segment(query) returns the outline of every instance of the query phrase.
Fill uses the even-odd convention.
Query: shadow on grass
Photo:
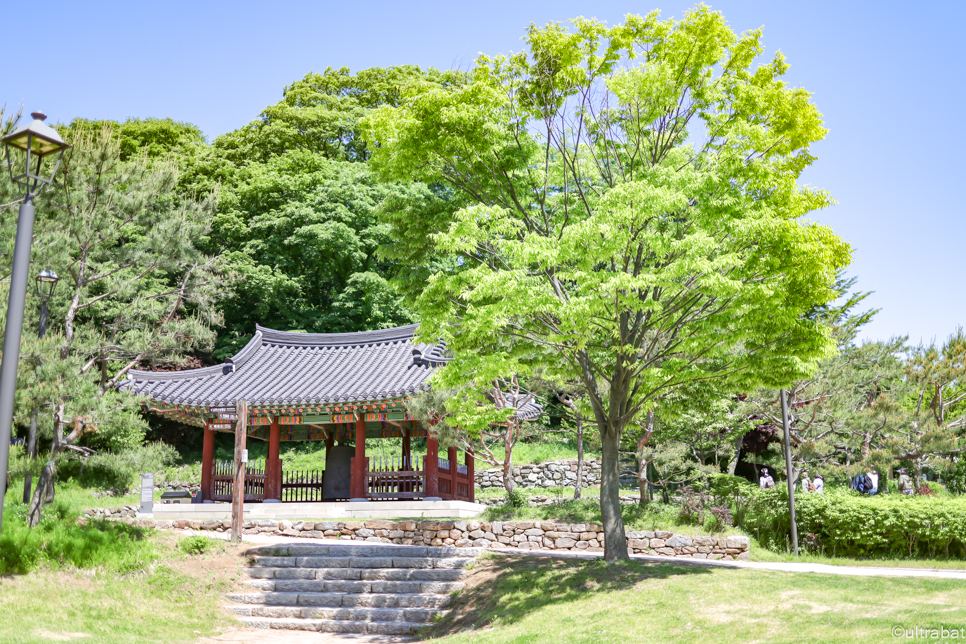
[[[711,568],[694,565],[684,565],[680,562],[668,563],[633,560],[627,563],[607,564],[601,558],[585,559],[491,553],[478,560],[465,590],[452,600],[450,613],[421,634],[428,637],[441,637],[469,629],[480,629],[497,620],[503,624],[511,624],[546,606],[585,599],[588,594],[627,590],[643,582],[683,575],[712,574]]]
[[[156,545],[146,538],[149,530],[119,522],[102,520],[78,520],[77,513],[65,504],[55,503],[48,507],[40,524],[32,528],[26,523],[26,506],[8,503],[4,515],[3,532],[0,538],[0,575],[24,574],[40,567],[89,569],[98,568],[117,574],[128,574],[140,571],[157,559]]]

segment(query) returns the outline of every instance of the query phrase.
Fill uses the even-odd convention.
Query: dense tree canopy
[[[437,233],[409,236],[404,242],[428,254],[427,247],[453,259],[428,275],[423,292],[414,300],[426,337],[443,337],[457,358],[436,376],[438,385],[477,390],[479,406],[467,405],[451,421],[467,426],[496,379],[535,373],[565,382],[576,378],[585,386],[604,446],[601,496],[608,561],[627,557],[619,506],[618,451],[623,430],[666,395],[693,382],[720,378],[745,388],[759,382],[778,384],[808,375],[835,347],[827,327],[807,313],[833,298],[835,273],[849,262],[849,247],[825,227],[806,222],[805,215],[830,203],[827,193],[798,185],[799,174],[813,161],[808,145],[824,136],[821,117],[805,90],[790,88],[780,80],[788,66],[780,54],[754,69],[751,64],[763,51],[760,30],[736,36],[720,15],[701,5],[679,21],[635,16],[612,28],[592,19],[529,28],[525,53],[479,58],[469,83],[446,86],[420,81],[410,82],[399,106],[383,105],[365,119],[375,167],[385,179],[444,184],[466,202]]]

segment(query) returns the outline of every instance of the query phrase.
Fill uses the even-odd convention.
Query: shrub
[[[514,508],[520,508],[528,506],[529,497],[523,488],[519,486],[515,486],[511,491],[507,492],[505,504],[509,507]]]
[[[172,447],[159,442],[155,442],[142,445],[115,453],[100,453],[82,460],[68,460],[57,467],[61,478],[73,478],[81,485],[88,488],[112,490],[120,492],[129,490],[137,485],[143,472],[153,472],[160,473],[173,464],[178,457],[177,451]],[[164,477],[158,476],[156,480],[160,481]]]
[[[189,555],[198,555],[205,554],[220,544],[219,541],[203,535],[196,535],[179,539],[177,543],[177,548],[182,552]]]
[[[727,526],[733,525],[733,519],[731,510],[728,505],[708,506],[705,517],[704,526],[709,532],[718,533],[723,532]]]
[[[796,514],[799,535],[814,535],[814,543],[820,543],[826,554],[834,556],[873,557],[911,557],[966,556],[966,498],[951,497],[891,495],[861,496],[842,490],[829,490],[824,493],[796,496]],[[750,496],[747,511],[742,515],[739,526],[754,535],[763,546],[775,550],[784,550],[790,538],[790,523],[785,489],[757,490]]]

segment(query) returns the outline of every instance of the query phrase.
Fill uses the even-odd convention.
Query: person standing
[[[804,493],[808,493],[814,489],[808,473],[807,471],[804,471],[801,481],[802,490]]]
[[[817,493],[822,493],[824,490],[824,479],[821,474],[817,474],[814,479],[812,483],[812,490]]]
[[[898,490],[901,494],[910,495],[914,493],[914,486],[912,480],[909,476],[906,468],[900,468],[898,471],[899,475],[897,483]]]
[[[762,489],[772,489],[776,486],[773,478],[770,474],[768,468],[763,468],[759,481],[760,487]]]

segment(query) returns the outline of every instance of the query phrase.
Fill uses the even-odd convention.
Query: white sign
[[[217,417],[220,419],[229,420],[233,421],[238,419],[237,414],[231,413],[218,413]]]
[[[243,450],[242,451],[242,455],[241,459],[242,463],[248,463],[249,461],[248,449],[245,449]]]
[[[213,430],[232,430],[232,423],[209,423],[209,427]]]

